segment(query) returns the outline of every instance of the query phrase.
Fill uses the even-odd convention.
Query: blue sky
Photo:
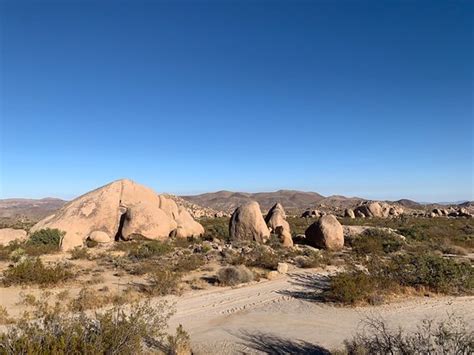
[[[469,1],[165,1],[45,1],[2,0],[0,4],[1,56],[0,74],[1,154],[0,197],[37,197],[54,196],[70,198],[115,179],[127,177],[162,191],[185,194],[222,190],[269,191],[284,188],[385,199],[411,198],[420,201],[473,200],[473,3]]]

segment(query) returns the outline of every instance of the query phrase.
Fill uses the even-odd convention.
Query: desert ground
[[[408,339],[430,320],[436,325],[428,331],[430,347],[442,338],[448,353],[468,353],[473,350],[474,308],[474,225],[471,206],[416,206],[411,203],[366,201],[358,199],[324,198],[311,193],[309,205],[295,203],[300,194],[285,191],[283,201],[292,201],[293,212],[286,212],[283,205],[265,195],[263,209],[251,194],[251,201],[231,200],[232,213],[228,212],[229,205],[220,200],[203,207],[197,204],[203,197],[188,199],[167,195],[159,195],[131,181],[120,181],[112,183],[59,206],[48,216],[39,217],[42,212],[27,203],[24,211],[34,211],[34,215],[25,216],[17,213],[22,207],[13,202],[15,212],[7,211],[2,220],[0,255],[0,318],[1,324],[0,353],[12,354],[25,349],[25,339],[36,339],[41,349],[58,349],[72,341],[66,332],[78,332],[76,317],[89,317],[93,324],[107,321],[96,315],[112,310],[124,310],[125,326],[112,316],[113,328],[136,334],[135,343],[127,339],[118,353],[231,354],[356,353],[353,344],[357,344],[358,353],[413,352],[420,344]],[[367,324],[377,319],[388,327],[385,340],[402,339],[406,341],[384,350],[374,348],[373,337],[382,333]],[[133,318],[134,310],[145,304],[149,306],[148,312],[171,313],[155,324],[143,314]],[[103,340],[94,343],[97,348],[83,348],[74,341],[79,352],[92,353],[107,351]],[[46,331],[61,339],[61,346],[45,336]],[[153,334],[146,329],[157,326],[161,333]],[[28,327],[36,322],[45,322],[38,328]],[[72,327],[69,331],[61,330],[64,323]],[[439,323],[446,331],[437,333]],[[145,325],[135,329],[133,323]]]

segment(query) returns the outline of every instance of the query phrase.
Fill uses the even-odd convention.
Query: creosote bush
[[[225,286],[234,286],[243,283],[251,282],[254,278],[253,272],[243,265],[238,266],[234,266],[224,267],[218,270],[217,274],[217,278],[220,285]]]
[[[167,322],[172,313],[168,304],[161,302],[152,306],[148,303],[132,305],[129,311],[121,307],[117,307],[92,315],[82,312],[77,315],[59,312],[59,302],[53,307],[42,305],[37,313],[41,314],[37,321],[31,321],[27,318],[20,320],[17,324],[10,326],[6,332],[0,335],[0,353],[9,355],[19,354],[142,354],[151,352],[150,346],[164,343],[166,334]]]
[[[391,293],[398,293],[404,288],[408,287],[423,291],[425,290],[438,293],[455,295],[464,294],[472,294],[474,290],[474,270],[469,263],[446,258],[430,254],[410,254],[406,255],[398,255],[388,260],[373,258],[366,264],[366,270],[354,267],[349,268],[349,270],[337,274],[331,278],[329,289],[323,293],[324,298],[329,301],[346,304],[369,303],[374,303],[373,301]]]
[[[277,253],[267,246],[255,244],[252,248],[251,252],[243,256],[243,264],[250,267],[260,267],[265,269],[274,270],[277,268],[278,264],[281,260]],[[240,260],[238,258],[234,264],[238,264]]]
[[[172,251],[173,247],[168,243],[159,241],[149,241],[142,243],[134,243],[133,248],[129,250],[129,257],[135,259],[144,259],[161,256],[166,254]],[[125,244],[129,242],[124,242],[119,244]]]
[[[395,252],[400,250],[403,245],[403,241],[398,237],[386,231],[378,229],[367,229],[353,240],[351,241],[351,245],[353,250],[356,254],[361,255],[386,254]]]
[[[52,266],[47,266],[42,262],[40,258],[29,258],[4,271],[3,283],[6,287],[15,284],[27,285],[30,284],[36,284],[42,286],[49,286],[54,285],[72,278],[72,274],[64,264],[56,264]]]
[[[448,294],[468,294],[474,292],[474,270],[469,263],[441,257],[433,254],[419,255],[402,255],[394,257],[389,264],[388,269],[391,278],[403,286],[418,287],[423,286],[432,291]]]
[[[27,244],[37,246],[47,246],[59,248],[61,241],[65,234],[65,232],[55,229],[45,228],[47,229],[42,229],[35,232],[30,235]]]

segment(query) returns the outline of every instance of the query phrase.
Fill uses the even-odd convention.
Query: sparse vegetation
[[[53,307],[43,304],[38,306],[37,313],[41,314],[37,322],[32,322],[27,318],[21,319],[16,325],[10,326],[6,332],[0,335],[0,353],[5,354],[133,354],[141,354],[149,352],[151,344],[161,344],[165,341],[167,322],[172,313],[169,306],[164,302],[152,305],[148,303],[142,304],[134,304],[128,312],[124,308],[116,307],[91,316],[82,312],[77,315],[66,314],[61,312],[58,303]]]
[[[57,253],[60,249],[60,243],[64,233],[56,229],[43,229],[33,233],[26,242],[13,241],[6,246],[0,246],[0,260],[9,260],[11,257],[13,252],[21,250],[23,254],[31,256],[38,256],[46,254]],[[15,257],[13,253],[13,262]]]
[[[235,260],[232,264],[243,264],[250,267],[260,267],[265,269],[274,270],[277,268],[278,264],[281,260],[277,253],[274,250],[267,246],[263,245],[254,244],[251,248],[249,253],[245,254]]]
[[[367,255],[376,255],[392,253],[400,250],[404,244],[402,240],[398,237],[386,231],[379,229],[367,229],[360,235],[350,242],[353,250],[356,254],[364,256]]]
[[[224,267],[218,270],[217,277],[220,285],[225,286],[234,286],[242,283],[246,283],[252,281],[254,277],[253,272],[243,265],[235,266]]]
[[[422,354],[472,354],[474,351],[474,334],[468,327],[462,318],[451,315],[446,319],[438,322],[426,319],[421,322],[413,332],[408,332],[400,328],[395,330],[389,328],[384,320],[369,318],[364,321],[364,332],[357,334],[353,339],[345,341],[345,351],[334,352],[337,354],[360,355],[377,354],[405,354],[409,355]]]
[[[199,268],[205,264],[205,260],[203,256],[202,255],[192,254],[193,255],[185,256],[179,259],[174,267],[174,271],[177,272],[187,272],[195,270]]]
[[[325,300],[346,304],[369,303],[379,303],[373,301],[391,293],[396,293],[404,288],[409,287],[422,291],[426,290],[432,292],[447,294],[471,294],[474,290],[474,271],[469,263],[454,260],[431,254],[398,255],[388,260],[383,260],[375,258],[366,264],[366,270],[359,268],[353,267],[332,277],[329,290],[324,293]]]
[[[149,284],[145,287],[144,291],[149,294],[155,296],[162,296],[170,294],[178,294],[180,291],[179,284],[181,279],[181,275],[168,269],[158,269],[153,272],[149,275]]]
[[[189,334],[185,331],[181,323],[176,330],[176,335],[173,336],[169,335],[168,338],[168,355],[181,355],[192,354]]]
[[[169,243],[165,242],[157,241],[148,241],[144,242],[133,242],[128,246],[131,246],[129,253],[129,257],[135,259],[139,260],[144,259],[161,256],[166,254],[172,251],[173,247]],[[123,246],[127,246],[127,241],[122,243],[117,243]]]
[[[83,259],[88,259],[90,256],[89,251],[86,249],[88,248],[80,247],[75,247],[71,252],[71,258],[72,260]]]
[[[58,284],[72,278],[72,274],[64,264],[56,264],[52,266],[47,266],[42,262],[40,258],[28,258],[23,261],[4,271],[3,276],[3,285],[8,286],[15,284],[25,285],[32,284],[36,284],[42,286],[49,286]]]
[[[225,217],[219,218],[210,218],[202,219],[199,221],[205,229],[205,239],[211,240],[214,238],[224,241],[229,241],[229,218]]]
[[[42,229],[35,232],[30,235],[27,243],[31,245],[38,246],[49,246],[52,248],[59,248],[61,241],[65,234],[65,232],[55,229],[45,228],[47,229]]]

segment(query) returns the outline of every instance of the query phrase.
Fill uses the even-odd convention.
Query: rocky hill
[[[185,207],[194,218],[211,218],[223,215],[223,213],[207,207],[203,207],[182,198],[178,196],[170,194],[162,194],[164,196],[171,199],[179,206]]]
[[[324,196],[314,192],[306,192],[290,190],[281,190],[274,192],[248,193],[242,192],[220,191],[213,193],[207,193],[199,195],[189,196],[180,196],[184,199],[198,205],[227,213],[231,213],[239,206],[252,200],[257,201],[260,205],[263,211],[265,211],[272,207],[277,202],[281,203],[287,211],[299,211],[315,204],[324,199]]]
[[[31,220],[38,220],[47,216],[53,213],[63,206],[67,201],[55,198],[31,199],[14,198],[10,199],[0,199],[0,217],[5,218],[9,218],[24,217]]]

